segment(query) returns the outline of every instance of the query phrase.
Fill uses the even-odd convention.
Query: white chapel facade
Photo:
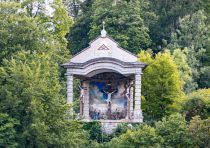
[[[73,77],[80,78],[80,86],[78,86],[80,89],[80,116],[83,121],[91,122],[92,121],[99,121],[103,124],[104,123],[138,123],[143,122],[143,116],[141,108],[141,78],[143,70],[146,66],[146,64],[139,62],[137,56],[122,48],[119,45],[113,38],[109,37],[104,29],[103,29],[100,36],[99,36],[94,40],[89,43],[89,47],[84,49],[80,52],[72,57],[69,62],[62,65],[66,70],[67,82],[67,103],[73,103]]]

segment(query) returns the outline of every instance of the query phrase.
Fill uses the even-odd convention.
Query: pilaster
[[[136,73],[135,76],[135,96],[134,94],[135,101],[134,114],[133,121],[136,122],[143,122],[143,117],[141,107],[141,73]]]
[[[67,103],[69,104],[73,102],[73,75],[72,74],[68,74],[67,77]]]
[[[83,115],[85,120],[88,120],[86,121],[90,120],[89,111],[89,81],[85,81],[84,80],[83,85],[86,89],[84,96],[84,109],[83,107],[84,114]]]

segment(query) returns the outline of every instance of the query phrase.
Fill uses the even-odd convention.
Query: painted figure
[[[132,85],[129,80],[128,80],[125,85],[124,88],[125,86],[125,90],[123,94],[126,96],[127,100],[127,112],[126,119],[130,119],[130,103],[131,99],[130,92]]]
[[[116,92],[116,90],[115,90],[111,92],[107,92],[103,90],[107,95],[109,97],[106,99],[107,105],[107,115],[109,120],[111,117],[111,112],[112,98],[112,94]]]
[[[85,94],[85,90],[87,90],[86,87],[79,86],[80,90],[80,115],[83,116],[84,112],[84,108]]]
[[[111,98],[112,94],[116,92],[116,90],[115,90],[111,92],[107,92],[103,90],[107,95],[108,97],[106,100],[108,108],[112,103],[112,102]]]

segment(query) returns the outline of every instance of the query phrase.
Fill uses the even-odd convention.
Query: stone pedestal
[[[117,129],[118,125],[118,123],[114,122],[116,123],[112,122],[101,122],[102,133],[103,132],[107,134],[111,134]]]

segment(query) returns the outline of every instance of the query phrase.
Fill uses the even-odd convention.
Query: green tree
[[[18,120],[21,124],[17,126],[18,134],[18,143],[23,147],[28,145],[33,146],[40,146],[38,147],[47,146],[74,145],[76,146],[81,144],[82,146],[85,142],[85,135],[82,130],[81,125],[75,123],[70,120],[66,120],[69,118],[66,113],[68,108],[65,104],[64,96],[62,93],[62,88],[64,88],[59,81],[59,65],[53,61],[53,56],[49,54],[43,53],[29,52],[21,51],[12,58],[8,60],[4,60],[3,65],[0,71],[0,95],[0,109],[2,112],[6,112],[11,116]]]
[[[113,138],[109,143],[105,144],[106,147],[113,147],[117,148],[124,147],[141,147],[145,148],[152,147],[160,147],[160,146],[163,141],[161,137],[157,135],[155,129],[147,125],[145,125],[135,131],[131,131],[129,130],[124,134],[117,138]]]
[[[45,36],[46,31],[44,31],[42,27],[38,28],[37,29],[35,21],[31,18],[27,17],[25,13],[20,11],[21,12],[17,11],[21,8],[21,5],[17,3],[7,2],[1,2],[0,17],[0,39],[1,37],[0,44],[0,49],[1,47],[0,55],[1,63],[3,59],[4,58],[8,57],[12,54],[17,51],[22,50],[29,50],[27,49],[34,50],[44,50],[44,41],[40,39]]]
[[[92,5],[94,1],[92,0],[85,0],[84,2],[79,5],[81,6],[80,11],[81,13],[74,19],[74,23],[67,37],[68,41],[68,47],[71,52],[71,54],[75,54],[81,50],[82,49],[88,46],[89,41],[90,41],[88,33],[90,30],[91,23],[92,21],[91,17],[92,13]]]
[[[22,50],[28,50],[40,52],[40,51],[45,52],[52,49],[57,53],[53,55],[61,62],[68,56],[68,50],[66,49],[67,41],[65,38],[65,34],[69,31],[69,27],[71,24],[71,20],[66,14],[64,9],[59,1],[54,1],[53,6],[55,10],[52,17],[48,16],[44,17],[40,14],[35,17],[28,15],[29,12],[22,9],[34,2],[32,1],[26,1],[21,2],[23,3],[11,2],[1,2],[0,17],[0,46],[1,50],[0,53],[0,63],[5,58],[9,57],[15,52]]]
[[[159,53],[154,57],[151,55],[154,54],[150,51],[143,51],[138,55],[139,57],[139,61],[143,62],[149,65],[147,67],[144,71],[142,78],[142,88],[143,100],[142,105],[143,111],[145,115],[143,116],[148,120],[154,120],[159,119],[168,114],[169,114],[179,106],[174,105],[180,101],[183,96],[182,88],[182,84],[181,83],[178,69],[172,57],[169,52]]]
[[[163,147],[188,147],[190,144],[190,140],[187,134],[187,125],[184,117],[183,117],[179,114],[175,114],[173,115],[168,116],[170,117],[165,117],[160,121],[155,124],[156,130],[158,135],[161,136],[164,140]]]
[[[171,33],[175,31],[179,26],[180,22],[180,18],[181,18],[186,15],[191,14],[196,11],[199,5],[199,1],[201,0],[193,0],[195,1],[187,0],[150,0],[151,5],[150,9],[158,16],[158,19],[156,23],[150,27],[150,36],[152,40],[154,45],[154,49],[156,49],[161,50],[166,44],[170,42],[171,38]]]
[[[105,21],[108,34],[118,41],[122,47],[127,49],[135,53],[139,52],[139,49],[143,49],[148,47],[151,43],[151,41],[148,33],[149,31],[148,27],[145,26],[143,17],[142,16],[144,15],[143,10],[144,2],[139,0],[129,1],[124,0],[122,1],[117,1],[109,0],[105,1],[97,0],[93,3],[92,11],[93,10],[91,18],[92,18],[91,27],[91,29],[89,33],[90,37],[90,39],[94,39],[96,36],[100,34],[100,30],[102,29],[102,22]]]
[[[97,0],[94,1],[86,1],[85,5],[82,9],[83,11],[83,15],[79,16],[76,20],[73,28],[69,35],[70,44],[69,44],[73,54],[77,52],[82,48],[88,46],[88,42],[93,39],[100,35],[100,31],[102,28],[102,22],[105,21],[105,26],[107,31],[109,35],[118,41],[122,47],[127,49],[136,54],[140,49],[146,48],[150,46],[151,42],[149,35],[149,30],[147,26],[151,23],[156,19],[154,14],[150,12],[146,12],[149,4],[148,1],[136,0],[132,1],[128,1],[124,0],[120,1],[110,0],[107,1]],[[81,36],[83,37],[81,40]]]
[[[207,119],[210,115],[210,99],[209,101],[210,95],[210,89],[200,89],[202,90],[198,90],[194,92],[193,92],[187,96],[187,98],[184,103],[183,101],[181,112],[185,114],[187,122],[188,121],[190,121],[192,117],[198,115],[203,119]]]
[[[175,62],[178,68],[180,75],[180,77],[183,87],[185,93],[188,93],[195,89],[197,85],[195,83],[193,80],[192,75],[192,70],[187,62],[187,57],[188,49],[186,48],[182,50],[180,49],[176,49],[174,50],[172,55]]]
[[[16,141],[15,140],[15,139],[17,135],[16,136],[16,131],[14,127],[15,126],[18,124],[17,120],[14,120],[16,119],[10,117],[9,115],[4,113],[0,113],[0,147],[16,147],[18,145]]]
[[[209,132],[210,124],[210,118],[209,118],[205,120],[200,120],[202,119],[198,116],[194,116],[190,122],[188,130],[188,133],[190,137],[194,147],[210,147],[210,140],[209,142],[210,136],[210,130]]]
[[[1,58],[0,75],[0,112],[6,113],[21,123],[13,128],[17,131],[16,141],[20,147],[58,147],[62,146],[67,147],[72,146],[74,147],[83,146],[87,143],[86,138],[86,134],[83,130],[81,124],[75,121],[70,120],[69,111],[70,107],[66,105],[65,96],[66,91],[60,73],[60,62],[64,61],[67,56],[66,42],[65,35],[69,28],[70,23],[66,26],[64,24],[69,22],[70,18],[66,18],[67,14],[60,0],[53,1],[51,6],[54,8],[54,12],[52,16],[46,15],[44,10],[39,7],[36,15],[30,13],[30,11],[24,11],[31,8],[31,12],[35,12],[33,6],[40,3],[42,5],[45,1],[32,1],[22,1],[18,3],[14,2],[1,2],[0,15],[1,20],[0,25],[1,37],[0,42],[1,50],[0,54]]]
[[[170,44],[168,44],[167,48],[173,50],[177,48],[184,49],[184,48],[188,48],[187,56],[187,60],[188,64],[192,70],[192,77],[196,87],[203,88],[205,88],[209,86],[209,80],[210,76],[208,72],[209,72],[209,67],[210,63],[209,59],[210,55],[209,36],[210,31],[209,22],[208,23],[207,18],[205,15],[204,11],[199,10],[191,15],[184,16],[181,20],[180,18],[180,24],[176,31],[172,33],[171,40]]]

